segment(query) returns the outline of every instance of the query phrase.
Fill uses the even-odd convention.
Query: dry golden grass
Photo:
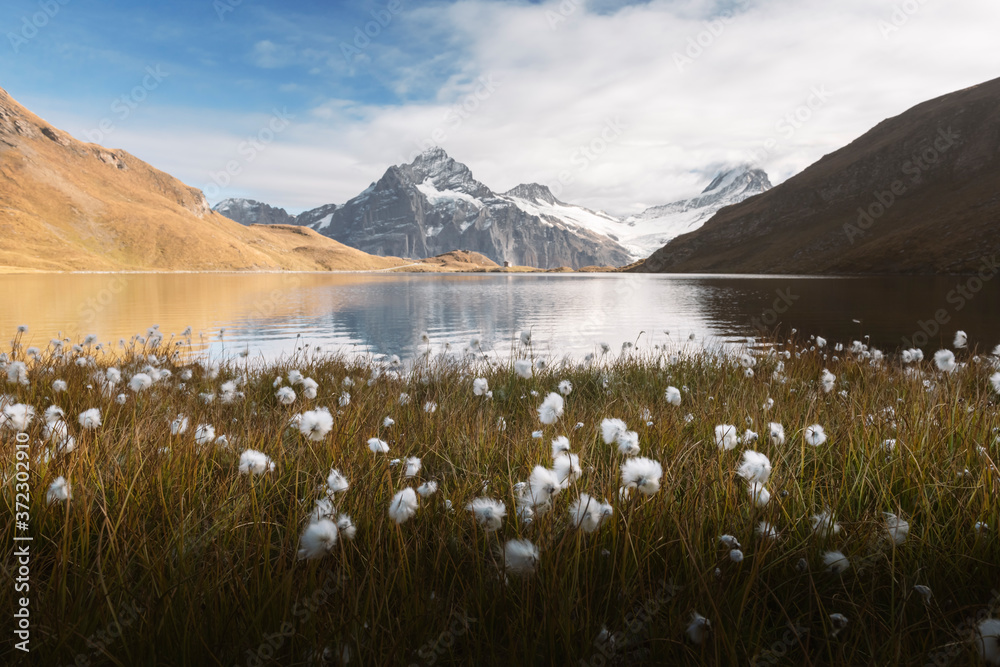
[[[131,348],[124,358],[78,364],[93,348],[59,357],[47,350],[27,368],[26,384],[7,383],[8,402],[34,406],[37,418],[27,425],[30,493],[33,652],[40,664],[142,665],[335,665],[344,649],[354,665],[955,665],[977,665],[967,621],[1000,606],[992,591],[999,579],[997,432],[1000,420],[986,356],[949,375],[927,361],[907,367],[895,359],[873,364],[870,355],[814,351],[805,340],[778,348],[780,356],[758,355],[751,378],[736,360],[703,352],[677,356],[664,349],[608,355],[589,365],[552,365],[524,379],[505,360],[418,361],[410,374],[380,360],[303,356],[258,366],[239,359],[217,371],[163,356],[166,346]],[[552,462],[550,440],[562,433],[579,456],[583,475],[553,498],[553,508],[526,525],[515,517],[516,482]],[[318,560],[296,560],[299,539],[332,465],[348,478],[351,488],[336,496],[336,509],[352,516],[358,532]],[[637,432],[642,454],[663,464],[662,487],[652,495],[619,499],[621,453],[603,440],[600,421],[618,416]],[[755,508],[737,471],[744,448],[766,453],[773,465],[768,505]],[[597,532],[583,535],[570,522],[569,503],[582,491],[610,500],[614,514]],[[542,549],[536,573],[506,576],[498,547],[511,538],[530,539]],[[398,526],[386,514],[394,492],[431,480],[439,482],[437,494],[421,500],[415,517]],[[506,502],[508,512],[498,533],[485,533],[463,507],[483,494]],[[60,454],[45,434],[42,413],[53,402],[63,408],[77,448]],[[297,386],[293,405],[278,403],[273,379],[296,369],[320,383],[312,400]],[[288,422],[294,414],[320,407],[333,413],[332,431],[313,441]],[[722,422],[758,430],[761,439],[726,452],[715,445],[713,428]],[[540,424],[537,407],[564,380],[573,383],[562,415],[553,425]],[[276,467],[257,477],[239,473],[240,453],[249,447],[268,455]],[[844,530],[834,537],[814,534],[809,516],[829,506]],[[713,632],[698,646],[685,639],[685,626],[695,609],[711,620]],[[138,393],[127,388],[130,377],[147,368],[153,353],[156,368],[173,372]],[[894,546],[886,530],[886,510],[911,522],[907,539]],[[825,571],[822,555],[833,548],[845,552],[852,565],[842,576]],[[46,503],[46,488],[60,475],[70,480],[70,501]],[[208,423],[230,444],[196,444],[193,430]],[[744,560],[734,563],[717,538],[725,532],[741,540]],[[804,444],[803,428],[822,423],[830,439],[817,448]],[[89,432],[77,425],[77,414],[98,407],[103,425]],[[0,522],[7,544],[15,530],[12,488]],[[421,456],[423,469],[412,479],[390,458]],[[109,393],[99,389],[111,362],[124,377]],[[824,366],[837,374],[835,391],[824,392],[818,381]],[[389,456],[370,452],[365,442],[374,436],[389,442]],[[847,615],[847,629],[831,638],[830,613]],[[186,433],[171,434],[169,424],[180,412],[191,419]],[[16,441],[9,427],[0,454],[13,462]],[[769,441],[768,421],[784,424],[786,441]],[[754,534],[763,519],[781,531],[776,540]],[[669,405],[663,393],[669,384],[681,388],[682,405]],[[475,377],[487,378],[493,396],[473,396]],[[219,391],[232,380],[243,394],[225,403]],[[11,641],[0,647],[0,663],[11,663]],[[929,586],[934,595],[926,603],[913,585]],[[14,571],[8,563],[1,578],[10,591]],[[15,338],[11,356],[22,360],[26,353]],[[511,352],[530,359],[533,350],[522,345]],[[53,392],[54,378],[67,382],[66,392]],[[991,530],[976,533],[977,521],[989,522]]]
[[[0,89],[0,272],[98,270],[210,271],[231,270],[378,270],[407,263],[397,258],[372,256],[305,229],[287,226],[243,226],[210,210],[201,192],[184,184],[123,151],[80,142],[27,111]]]

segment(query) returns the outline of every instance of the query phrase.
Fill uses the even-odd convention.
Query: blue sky
[[[942,0],[735,0],[506,2],[482,0],[455,2],[277,2],[266,0],[181,0],[161,3],[73,0],[6,0],[0,10],[5,39],[0,46],[0,85],[29,109],[80,138],[127,150],[206,192],[213,203],[226,196],[248,196],[296,211],[350,198],[380,176],[388,165],[408,160],[421,145],[440,144],[495,191],[533,180],[553,186],[565,200],[619,213],[631,213],[700,190],[720,167],[754,158],[777,183],[914,103],[998,76],[1000,56],[993,44],[1000,21],[1000,3],[990,0],[947,3]],[[623,128],[610,142],[598,141],[608,124]]]

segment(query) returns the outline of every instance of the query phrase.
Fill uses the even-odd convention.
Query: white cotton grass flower
[[[389,517],[398,524],[402,524],[414,516],[418,507],[417,496],[414,489],[408,487],[396,493],[391,501],[388,512]]]
[[[883,441],[882,446],[883,451],[890,453],[894,451],[896,447],[897,443],[897,439],[887,439]]]
[[[735,563],[739,563],[743,561],[744,557],[743,552],[739,549],[732,549],[729,553],[729,559]]]
[[[278,389],[275,395],[279,403],[283,405],[290,405],[295,401],[296,395],[294,390],[290,387],[283,386]]]
[[[68,387],[67,382],[61,379],[53,380],[52,387],[53,393],[59,393],[67,391]]]
[[[466,506],[466,510],[472,511],[476,519],[486,532],[492,532],[501,528],[503,519],[506,515],[506,507],[504,503],[498,500],[491,498],[480,497],[475,499]]]
[[[22,385],[28,385],[27,367],[25,363],[21,361],[12,361],[7,367],[8,382],[21,384]]]
[[[346,492],[349,487],[349,482],[345,476],[336,468],[332,468],[326,480],[327,489],[329,493],[339,493]]]
[[[665,399],[668,404],[676,407],[681,405],[681,393],[675,386],[668,386],[665,392]]]
[[[938,369],[945,372],[954,372],[958,367],[956,362],[954,353],[951,350],[943,349],[936,352],[934,356],[935,363]]]
[[[514,370],[517,375],[525,379],[529,379],[532,377],[533,367],[530,360],[519,359],[514,362]]]
[[[996,666],[1000,666],[1000,619],[987,618],[982,620],[976,627],[974,642],[977,652],[987,665]]]
[[[554,458],[554,464],[552,470],[560,481],[561,488],[566,488],[582,476],[582,470],[579,463],[579,457],[575,454],[565,452]]]
[[[194,434],[195,443],[202,446],[212,443],[215,439],[215,430],[213,426],[208,424],[199,424],[196,428]]]
[[[307,411],[301,414],[298,426],[300,433],[312,441],[321,441],[329,434],[333,426],[333,417],[327,408],[322,407],[317,409]]]
[[[726,548],[732,549],[736,549],[741,548],[739,541],[733,536],[728,534],[720,535],[718,540],[720,544]]]
[[[639,454],[640,450],[638,442],[638,433],[634,431],[626,431],[619,435],[617,442],[619,452],[625,456],[635,456]]]
[[[405,464],[404,477],[409,478],[417,476],[421,470],[422,464],[421,459],[417,457],[409,457],[405,459]]]
[[[46,500],[48,504],[59,502],[64,502],[70,500],[72,496],[71,488],[68,482],[63,476],[58,476],[49,486],[46,493]]]
[[[823,553],[822,558],[824,564],[828,572],[839,575],[847,571],[850,567],[850,561],[841,551],[828,551]]]
[[[719,449],[731,450],[735,448],[740,440],[735,426],[727,424],[720,424],[715,427],[715,441]]]
[[[487,378],[476,378],[473,382],[473,394],[476,396],[482,396],[486,395],[489,390],[489,386]]]
[[[929,603],[933,596],[932,590],[927,586],[918,584],[913,587],[914,592],[918,593],[923,599],[925,603]]]
[[[368,440],[367,444],[370,450],[374,453],[389,453],[389,445],[384,441],[378,438],[373,437]]]
[[[44,413],[43,417],[46,424],[51,424],[55,422],[62,421],[65,417],[65,412],[59,407],[55,405],[51,405]]]
[[[839,535],[841,528],[840,524],[836,522],[830,509],[826,508],[824,511],[811,517],[812,527],[813,532],[819,537],[824,538]]]
[[[829,393],[835,388],[836,376],[827,369],[823,369],[821,376],[821,382],[824,393]]]
[[[133,375],[129,382],[129,387],[133,392],[137,393],[149,388],[153,384],[153,380],[148,374],[140,372]]]
[[[561,454],[570,452],[570,442],[567,436],[557,436],[552,441],[551,446],[552,456],[554,460]]]
[[[437,403],[433,401],[427,401],[423,407],[425,413],[431,414],[435,413],[438,407]]]
[[[612,444],[616,442],[621,434],[627,431],[627,426],[623,420],[615,418],[604,418],[601,423],[602,438],[605,444]]]
[[[426,498],[437,492],[438,488],[438,482],[431,480],[420,485],[416,491],[421,497]]]
[[[613,509],[609,503],[599,501],[586,493],[581,493],[578,498],[571,503],[569,510],[571,522],[574,527],[588,533],[596,531],[613,513]]]
[[[756,527],[755,532],[759,537],[767,539],[775,540],[780,537],[780,531],[773,525],[766,521],[760,521]]]
[[[356,535],[357,529],[350,515],[344,514],[339,514],[337,520],[337,526],[340,534],[344,539],[353,540]]]
[[[822,348],[826,346],[827,342],[828,341],[824,338],[819,336],[816,336],[815,341],[817,349],[818,348]]]
[[[562,481],[556,473],[556,472],[539,465],[533,469],[528,481],[528,491],[531,503],[535,507],[543,506],[549,503],[552,496],[556,495],[562,488]]]
[[[185,433],[189,426],[189,419],[181,413],[171,422],[170,429],[171,435],[180,435]]]
[[[766,484],[772,471],[772,466],[767,456],[759,452],[751,450],[744,451],[742,462],[737,472],[742,477],[752,483]]]
[[[316,559],[321,558],[331,553],[337,542],[339,530],[337,524],[328,518],[324,518],[309,523],[305,528],[300,538],[297,555],[298,559]]]
[[[831,638],[836,638],[847,626],[849,621],[847,617],[840,613],[831,613],[829,617],[832,628],[830,635]]]
[[[329,493],[324,497],[319,498],[315,503],[314,507],[309,516],[309,521],[314,522],[324,518],[329,519],[333,519],[337,512],[333,498]]]
[[[823,444],[827,441],[827,436],[822,426],[817,423],[806,428],[803,436],[807,444],[817,447]]]
[[[302,381],[304,375],[298,370],[291,370],[287,375],[288,382],[292,385],[295,385]]]
[[[240,474],[246,474],[261,475],[267,472],[274,470],[275,465],[271,459],[266,455],[258,450],[248,449],[241,453],[240,457],[239,470]]]
[[[956,332],[953,343],[953,347],[957,349],[962,349],[967,347],[968,340],[966,332],[960,330]]]
[[[101,416],[99,408],[91,408],[84,411],[78,416],[78,421],[82,428],[86,430],[93,430],[101,426]]]
[[[621,467],[622,481],[624,486],[638,488],[638,490],[647,495],[655,494],[660,488],[660,481],[663,476],[662,465],[657,461],[644,457],[637,457],[625,461]]]
[[[15,404],[5,404],[0,418],[0,424],[3,428],[21,432],[25,431],[35,415],[35,410],[33,406],[21,403]]]
[[[634,456],[639,453],[638,436],[636,432],[627,430],[627,426],[623,420],[615,418],[604,418],[601,423],[602,439],[607,444],[617,444],[620,453],[627,456]]]
[[[48,441],[56,445],[56,452],[62,454],[72,452],[75,447],[75,438],[69,434],[68,424],[63,419],[55,419],[57,420],[47,422],[43,430],[43,438]]]
[[[538,409],[539,420],[544,424],[549,425],[553,424],[563,415],[564,409],[564,399],[562,395],[552,392],[547,395]]]
[[[531,344],[531,334],[530,330],[525,330],[520,332],[520,340],[521,344],[526,346]]]
[[[757,483],[751,483],[748,488],[748,494],[757,507],[763,507],[767,505],[771,497],[770,493],[763,484]]]
[[[785,432],[782,424],[773,422],[769,423],[769,437],[772,444],[778,446],[784,445],[785,441]]]
[[[748,428],[744,433],[740,440],[741,443],[745,445],[749,445],[757,441],[760,435]]]
[[[571,381],[567,380],[561,380],[558,385],[558,390],[563,396],[567,396],[572,392],[573,388]]]
[[[898,517],[894,514],[889,512],[883,512],[888,533],[894,544],[898,546],[902,544],[906,539],[909,533],[910,525],[907,521]]]
[[[990,376],[989,380],[995,392],[1000,393],[1000,371]]]
[[[765,411],[769,411],[774,406],[774,402],[773,398],[768,397],[762,405],[762,409]]]
[[[539,548],[528,539],[511,539],[506,542],[503,549],[505,568],[508,573],[523,576],[529,575],[534,573],[540,561]]]
[[[693,644],[699,645],[703,643],[711,629],[711,622],[696,611],[692,612],[691,620],[687,626],[686,631],[686,635]]]
[[[302,393],[305,398],[310,400],[317,399],[319,384],[311,378],[307,377],[301,381]]]

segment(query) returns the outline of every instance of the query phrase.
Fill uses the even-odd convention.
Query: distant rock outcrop
[[[292,225],[296,224],[296,217],[289,214],[283,209],[270,206],[264,203],[249,199],[230,198],[222,201],[213,207],[215,211],[234,221],[244,225],[261,224],[277,224]]]

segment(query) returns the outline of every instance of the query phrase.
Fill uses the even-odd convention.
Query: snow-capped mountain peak
[[[487,197],[493,194],[491,190],[476,180],[468,167],[452,158],[441,148],[435,147],[424,151],[408,165],[401,165],[396,168],[417,186],[429,181],[438,192],[453,191],[476,197]]]
[[[630,229],[622,233],[622,243],[637,257],[647,257],[676,237],[698,229],[722,208],[739,203],[751,197],[769,190],[772,186],[765,171],[748,164],[742,164],[718,172],[702,192],[693,197],[650,208],[637,215],[626,218],[625,225]]]
[[[504,196],[537,203],[542,203],[551,205],[562,204],[553,194],[547,186],[536,183],[521,184],[504,193]]]

